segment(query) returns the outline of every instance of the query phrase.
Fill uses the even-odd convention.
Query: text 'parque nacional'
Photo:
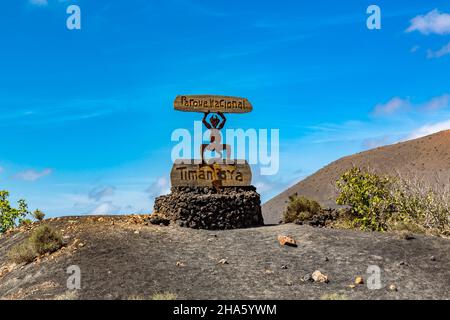
[[[175,98],[174,105],[175,110],[193,112],[211,112],[234,113],[246,113],[252,111],[252,106],[250,102],[245,98],[224,96],[210,95],[180,95]]]

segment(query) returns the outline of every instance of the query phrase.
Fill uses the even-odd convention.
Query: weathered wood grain
[[[174,105],[175,110],[193,112],[211,112],[234,113],[246,113],[251,112],[253,108],[250,102],[245,98],[224,96],[212,95],[180,95],[175,98]]]
[[[241,160],[228,164],[223,163],[209,164],[202,164],[197,161],[191,160],[177,160],[174,164],[171,171],[171,185],[176,186],[247,186],[251,185],[251,179],[252,177],[251,168],[245,160]]]

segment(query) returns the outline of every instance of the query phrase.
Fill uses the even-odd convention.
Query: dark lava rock
[[[160,196],[155,199],[154,210],[156,216],[172,221],[176,222],[179,226],[200,229],[232,229],[254,227],[264,225],[261,209],[260,195],[256,191],[255,186],[248,186],[246,187],[222,187],[218,190],[208,187],[171,187],[171,194]]]
[[[149,220],[150,223],[156,225],[162,225],[166,226],[170,224],[170,220],[164,218],[157,215],[153,215]]]

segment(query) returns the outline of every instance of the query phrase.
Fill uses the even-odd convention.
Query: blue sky
[[[254,107],[253,113],[228,116],[227,128],[272,128],[280,130],[280,172],[274,176],[255,176],[254,181],[265,200],[337,158],[373,147],[424,135],[450,127],[450,2],[441,0],[419,1],[258,1],[130,0],[126,1],[86,0],[15,0],[1,3],[0,13],[0,128],[2,135],[0,158],[0,188],[9,190],[13,199],[26,198],[31,209],[40,208],[49,216],[73,214],[151,212],[154,196],[168,190],[171,164],[171,132],[177,128],[190,128],[202,115],[173,111],[173,100],[177,94],[216,94],[248,97]],[[66,7],[76,3],[81,9],[81,30],[68,30]],[[366,8],[374,3],[381,8],[381,30],[368,30]]]

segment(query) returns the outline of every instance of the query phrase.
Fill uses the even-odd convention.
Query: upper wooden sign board
[[[208,95],[180,95],[175,98],[174,105],[175,110],[193,112],[211,112],[234,113],[246,113],[251,112],[253,108],[250,102],[245,98],[224,96]]]

